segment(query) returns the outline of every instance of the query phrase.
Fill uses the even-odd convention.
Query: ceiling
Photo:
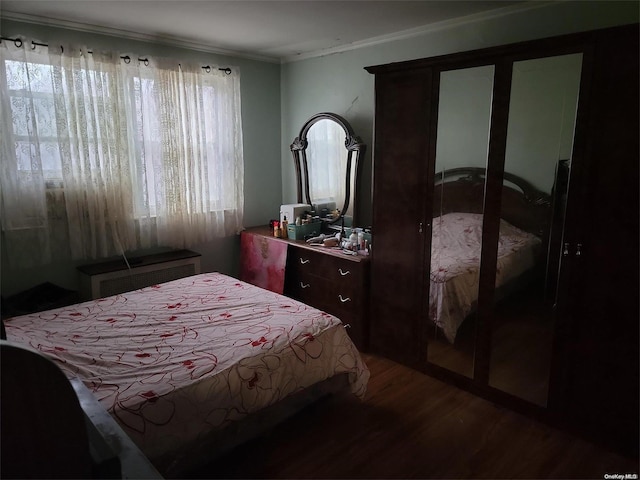
[[[472,19],[479,16],[500,14],[505,11],[541,2],[498,0],[489,1],[479,0],[466,1],[404,0],[380,1],[358,0],[345,1],[319,0],[280,1],[268,0],[257,1],[241,0],[225,1],[211,0],[0,0],[0,14],[7,19],[58,26],[92,32],[160,42],[169,42],[195,49],[276,62],[283,62],[325,54],[418,33],[427,29]]]

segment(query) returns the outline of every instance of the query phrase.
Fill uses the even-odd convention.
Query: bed
[[[485,170],[478,168],[456,168],[436,175],[439,181],[434,190],[434,217],[432,223],[431,260],[429,283],[429,318],[450,344],[455,342],[458,331],[466,318],[476,309],[478,296],[480,263],[482,243],[484,179]],[[502,194],[502,205],[497,255],[496,278],[496,290],[499,294],[519,288],[540,268],[548,227],[550,208],[550,196],[537,190],[524,180],[516,175],[505,173],[505,183]]]
[[[29,346],[54,360],[68,378],[79,378],[161,472],[168,476],[179,476],[191,467],[207,462],[229,447],[237,445],[236,436],[260,430],[260,425],[269,425],[272,419],[284,417],[327,391],[347,387],[355,396],[364,397],[369,372],[338,318],[294,300],[218,273],[206,273],[126,293],[53,310],[11,318],[4,321],[8,340]]]

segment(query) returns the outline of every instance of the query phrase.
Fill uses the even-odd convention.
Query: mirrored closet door
[[[440,72],[439,82],[438,117],[434,184],[433,189],[433,219],[431,225],[431,248],[430,257],[427,360],[431,363],[469,377],[473,377],[478,289],[484,201],[484,181],[486,170],[493,87],[494,65]]]
[[[573,54],[513,62],[502,194],[493,310],[491,314],[491,340],[489,385],[538,405],[547,406],[554,326],[554,310],[556,290],[561,263],[565,200],[567,194],[583,54]]]
[[[500,67],[510,81],[496,86],[496,64],[434,72],[438,89],[431,228],[428,243],[429,298],[426,310],[427,364],[452,372],[542,407],[547,405],[551,367],[557,285],[563,250],[565,200],[567,195],[583,55],[577,53],[502,63]],[[493,108],[502,108],[506,137],[500,138],[490,159],[489,141],[501,125],[492,125]],[[502,180],[489,185],[487,181],[489,161]],[[493,285],[481,290],[481,267]]]

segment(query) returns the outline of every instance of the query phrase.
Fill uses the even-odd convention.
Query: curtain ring
[[[211,67],[207,65],[208,66],[203,67],[206,73],[210,73],[211,71]]]
[[[125,63],[126,64],[130,64],[131,60],[131,58],[127,55],[128,56],[124,56],[123,59]]]
[[[35,50],[37,45],[36,44],[36,43],[32,41],[31,44],[31,49],[34,50]]]
[[[147,66],[149,65],[149,61],[146,57],[144,60],[144,65]]]
[[[20,38],[16,38],[14,41],[15,46],[18,48],[22,47],[23,43],[23,42]]]

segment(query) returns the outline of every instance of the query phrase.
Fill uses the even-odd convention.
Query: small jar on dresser
[[[249,247],[267,242],[287,242],[284,278],[282,288],[285,295],[336,316],[342,321],[349,335],[359,350],[366,351],[368,347],[368,303],[370,261],[368,256],[343,254],[340,249],[311,246],[300,240],[274,238],[266,227],[258,227],[245,230],[243,236],[259,236],[258,242],[248,242],[246,237],[242,243]],[[269,250],[259,246],[264,259],[264,252]],[[265,257],[265,262],[270,261]]]

